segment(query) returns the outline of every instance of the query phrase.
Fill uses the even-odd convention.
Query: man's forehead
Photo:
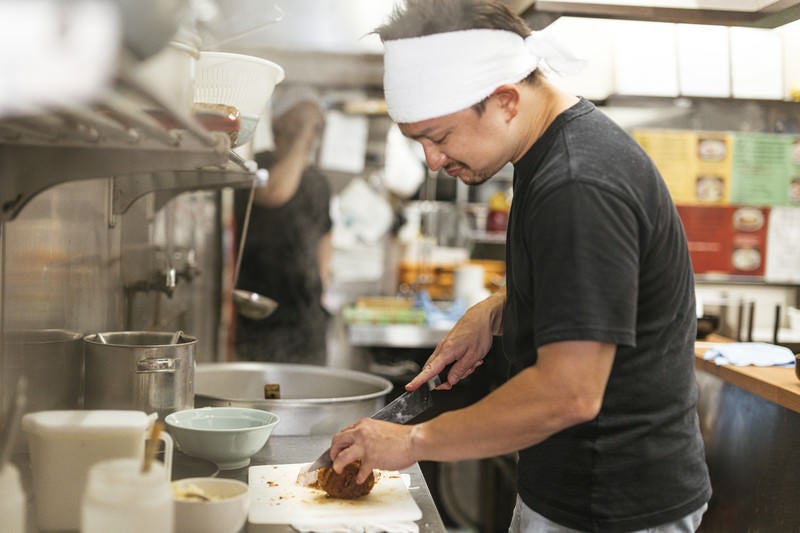
[[[441,118],[436,119],[430,119],[425,121],[410,123],[402,123],[398,124],[400,130],[407,138],[416,139],[424,137],[428,137],[433,134],[444,129],[446,126]]]

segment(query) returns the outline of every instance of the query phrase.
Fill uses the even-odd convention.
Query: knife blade
[[[368,418],[402,424],[406,423],[428,409],[433,405],[431,392],[447,380],[447,376],[452,363],[440,373],[427,381],[426,386],[422,386],[415,390],[404,392],[385,406]],[[310,466],[305,472],[312,472],[324,467],[332,465],[329,446]]]

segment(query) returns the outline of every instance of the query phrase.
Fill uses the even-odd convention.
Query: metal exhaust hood
[[[515,4],[527,19],[544,23],[535,25],[541,27],[562,16],[699,24],[769,28],[775,28],[800,19],[800,0],[655,0],[647,1],[625,0],[593,0],[547,1],[509,1],[508,4]],[[528,4],[526,7],[519,4]]]

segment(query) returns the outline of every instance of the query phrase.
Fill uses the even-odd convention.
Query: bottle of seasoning
[[[505,190],[497,191],[489,197],[489,211],[486,223],[486,228],[488,232],[503,232],[507,230],[508,218],[511,205],[512,193],[512,188]]]

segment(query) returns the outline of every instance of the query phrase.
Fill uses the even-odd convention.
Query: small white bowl
[[[172,483],[175,519],[175,533],[235,533],[241,530],[248,516],[249,504],[248,484],[237,480],[208,477],[181,479]],[[206,501],[196,498],[188,499],[181,495],[198,492],[210,500]]]
[[[203,407],[174,412],[165,417],[165,423],[178,448],[185,454],[213,461],[222,470],[238,469],[249,465],[251,457],[265,445],[273,429],[279,423],[279,417],[273,413],[258,409],[234,407]]]

